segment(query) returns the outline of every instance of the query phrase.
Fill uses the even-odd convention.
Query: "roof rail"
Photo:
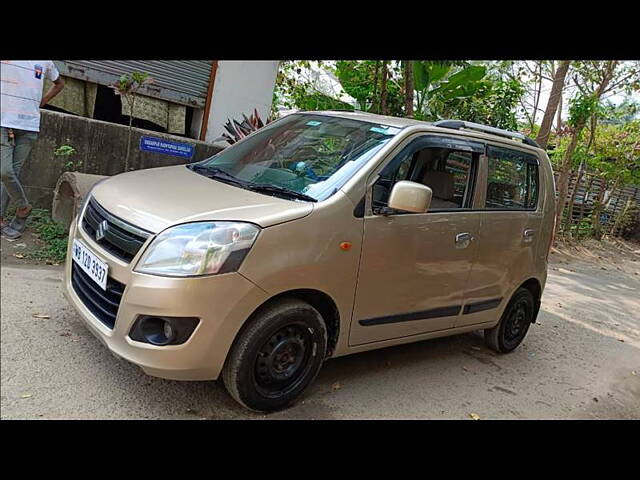
[[[489,126],[476,123],[458,120],[442,120],[433,123],[434,126],[459,130],[463,128],[471,130],[474,130],[502,137],[519,139],[527,145],[539,148],[541,147],[533,140],[521,133],[510,131]]]

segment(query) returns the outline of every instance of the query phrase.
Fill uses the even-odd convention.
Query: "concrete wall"
[[[261,118],[265,121],[269,115],[279,62],[275,61],[219,61],[215,81],[205,140],[211,143],[225,132],[224,125],[229,118],[241,121],[243,113],[248,116],[257,108]]]
[[[37,141],[21,173],[21,178],[26,189],[28,197],[34,206],[50,209],[56,182],[65,169],[66,157],[55,156],[53,152],[60,146],[65,144],[73,146],[77,152],[73,159],[82,162],[81,166],[75,170],[85,173],[104,175],[114,175],[124,171],[127,143],[128,127],[87,118],[44,110],[42,110],[41,130]],[[206,158],[220,151],[220,147],[188,138],[134,128],[131,141],[130,168],[139,169],[189,163]],[[194,145],[194,155],[189,159],[158,153],[140,150],[140,138],[144,135]]]

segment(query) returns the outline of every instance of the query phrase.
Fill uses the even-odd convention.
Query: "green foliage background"
[[[312,62],[305,60],[282,62],[274,94],[274,111],[281,106],[303,110],[343,109],[350,110],[355,107],[319,91],[311,76],[299,75],[315,66],[334,75],[343,91],[356,101],[358,109],[367,112],[432,121],[444,119],[460,119],[523,132],[534,139],[538,134],[546,106],[542,92],[542,78],[551,81],[559,62],[545,60],[529,61],[471,61],[449,60],[408,61],[388,60],[348,60]],[[555,117],[546,149],[557,172],[566,172],[567,164],[573,174],[584,172],[601,178],[605,189],[640,184],[640,105],[631,95],[640,90],[640,62],[586,61],[573,60],[565,80],[562,98],[568,117],[560,124]],[[571,226],[577,237],[588,236],[599,229],[598,219],[583,218],[580,225]],[[625,100],[617,105],[608,100],[612,93],[625,95]],[[610,73],[605,94],[597,88]],[[573,153],[568,160],[564,158],[571,143]],[[412,85],[411,92],[405,91],[408,79]],[[381,71],[386,67],[387,73],[385,82]],[[413,107],[407,116],[407,102]],[[382,99],[384,90],[387,104]],[[413,72],[407,80],[408,71]],[[613,63],[615,68],[607,70]]]

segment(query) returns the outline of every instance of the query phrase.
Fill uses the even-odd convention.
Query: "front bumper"
[[[129,265],[108,253],[92,240],[75,220],[71,225],[65,270],[64,293],[89,329],[113,354],[139,366],[149,375],[176,380],[210,380],[218,378],[228,352],[239,329],[252,312],[268,298],[267,293],[237,272],[196,278],[171,278],[137,273],[132,271],[145,246],[140,251]],[[71,249],[74,239],[78,239],[109,266],[109,276],[125,285],[114,328],[110,329],[90,311],[76,293],[71,283],[72,254]],[[128,336],[137,315],[180,317],[198,317],[200,322],[188,340],[181,345],[158,346],[133,340]]]

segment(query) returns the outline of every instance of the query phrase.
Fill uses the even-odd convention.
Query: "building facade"
[[[50,109],[114,123],[127,124],[131,113],[128,102],[123,101],[111,87],[122,75],[134,72],[147,73],[153,81],[138,90],[133,114],[135,126],[147,129],[215,143],[224,131],[224,125],[228,119],[241,119],[243,114],[248,116],[256,109],[263,120],[269,116],[279,61],[179,60],[60,60],[55,62],[67,85],[64,91],[51,102]]]

